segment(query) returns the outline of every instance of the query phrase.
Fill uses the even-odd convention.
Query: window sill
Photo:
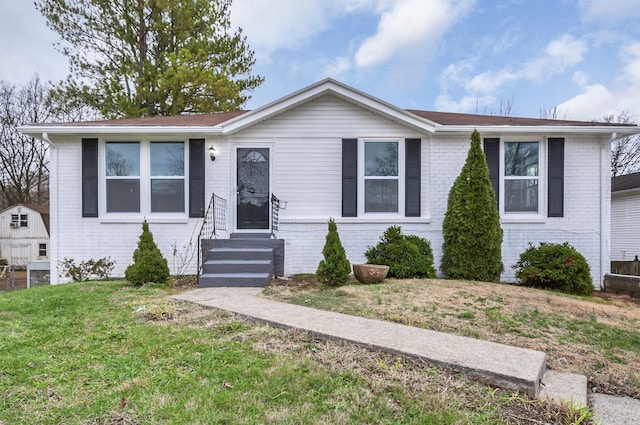
[[[501,224],[543,224],[547,222],[547,218],[538,216],[534,217],[529,216],[529,217],[524,216],[522,217],[501,217]]]
[[[189,218],[184,215],[151,216],[135,215],[112,216],[107,215],[99,218],[100,223],[105,224],[125,224],[132,223],[141,224],[146,219],[147,223],[168,224],[184,224],[189,222]]]
[[[378,223],[387,224],[428,224],[431,222],[430,217],[376,217],[364,216],[362,217],[334,217],[334,221],[339,224],[374,224]],[[314,217],[288,217],[286,218],[280,218],[278,223],[285,224],[326,224],[329,218],[325,217],[320,218]]]

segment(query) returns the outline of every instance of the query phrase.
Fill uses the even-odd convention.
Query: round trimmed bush
[[[415,235],[403,235],[400,226],[391,226],[384,233],[377,245],[368,249],[364,254],[367,259],[367,263],[372,264],[386,265],[389,266],[389,271],[388,276],[399,278],[422,277],[426,277],[431,278],[435,277],[435,270],[433,266],[433,257],[430,242]]]
[[[555,289],[560,291],[574,294],[587,295],[592,294],[593,286],[590,269],[587,261],[576,249],[567,242],[562,244],[542,242],[538,248],[530,244],[529,248],[520,255],[520,259],[513,267],[516,271],[515,276],[523,285],[531,287]]]

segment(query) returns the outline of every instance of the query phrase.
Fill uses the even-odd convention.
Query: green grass
[[[275,423],[359,424],[365,423],[406,424],[503,424],[503,409],[520,404],[504,392],[498,393],[458,376],[445,378],[455,387],[448,389],[419,390],[389,378],[380,385],[372,385],[372,377],[349,367],[331,369],[296,352],[280,354],[256,350],[253,343],[260,338],[259,325],[239,320],[230,315],[216,326],[197,326],[197,322],[168,322],[186,308],[166,300],[167,290],[160,288],[131,288],[120,282],[101,283],[90,282],[46,287],[0,294],[0,424],[110,424],[115,423],[174,424],[252,424]],[[416,368],[421,380],[435,379],[442,374],[435,368]],[[312,354],[323,349],[318,343],[305,343],[302,349]],[[397,361],[390,371],[375,370],[373,374],[405,372]],[[330,299],[343,296],[333,290]]]

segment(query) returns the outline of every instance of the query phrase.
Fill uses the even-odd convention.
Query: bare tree
[[[564,111],[558,108],[558,106],[556,106],[546,109],[540,109],[540,118],[544,119],[557,120],[566,120],[568,113],[565,109]]]
[[[611,169],[613,177],[632,173],[640,171],[640,136],[635,135],[618,139],[612,143]],[[616,115],[612,114],[603,116],[599,121],[608,123],[633,124],[633,119],[629,111],[624,111]]]
[[[36,76],[24,86],[20,87],[5,81],[0,81],[0,209],[16,203],[32,203],[45,206],[48,202],[48,145],[43,141],[18,133],[17,128],[21,125],[31,123],[39,123],[59,121],[73,121],[88,117],[89,111],[83,108],[70,108],[52,103],[49,84],[43,84]]]
[[[508,117],[513,116],[514,110],[514,98],[512,97],[508,99],[501,98],[499,104],[497,108],[486,105],[480,111],[480,106],[477,98],[476,100],[476,107],[475,113],[478,114],[496,116],[503,116]]]

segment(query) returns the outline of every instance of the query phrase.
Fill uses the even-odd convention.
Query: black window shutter
[[[205,206],[205,139],[189,139],[189,217],[203,217]]]
[[[82,213],[82,217],[98,217],[98,139],[94,138],[90,139],[82,139]]]
[[[500,160],[500,138],[484,138],[484,151],[489,171],[489,178],[494,191],[497,205],[499,205]]]
[[[564,217],[564,138],[548,138],[548,217]]]
[[[421,139],[405,139],[405,217],[419,217],[421,214]]]
[[[357,217],[357,163],[358,159],[357,155],[358,143],[358,139],[342,139],[342,217]]]

